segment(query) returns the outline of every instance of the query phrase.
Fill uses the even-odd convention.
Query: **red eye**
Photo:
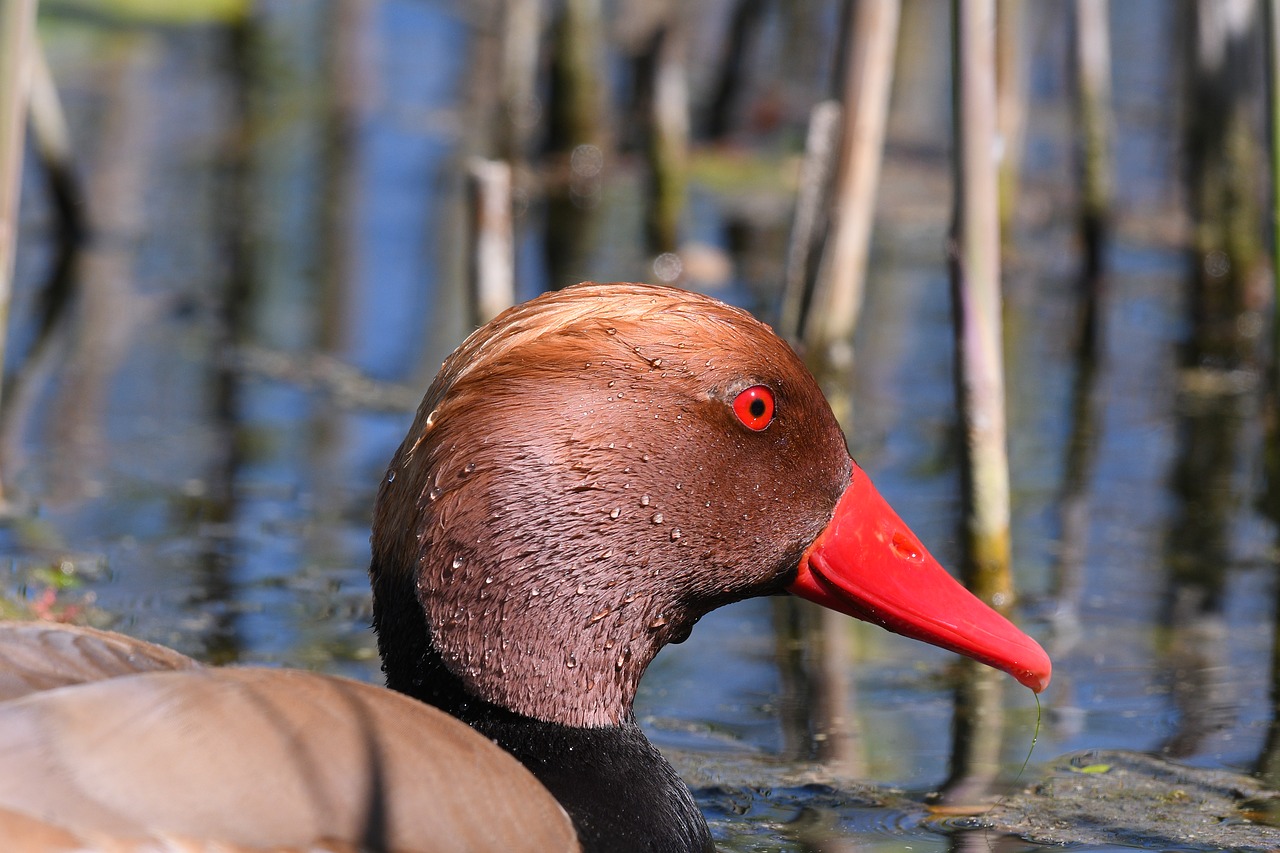
[[[775,405],[773,393],[767,386],[757,385],[748,388],[739,393],[733,403],[733,410],[740,421],[749,428],[755,431],[760,431],[768,427],[774,416]]]

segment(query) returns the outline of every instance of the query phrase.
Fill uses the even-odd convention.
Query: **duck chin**
[[[542,626],[513,624],[509,619],[500,630],[482,635],[445,629],[433,632],[436,645],[447,668],[460,680],[468,693],[488,703],[540,721],[575,727],[597,727],[619,725],[630,717],[639,681],[664,641],[661,637],[613,633],[610,626],[590,626],[579,629],[577,642],[545,641]]]

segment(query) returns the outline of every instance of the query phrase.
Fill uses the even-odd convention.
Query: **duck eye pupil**
[[[771,390],[763,385],[754,385],[740,392],[732,403],[733,412],[742,424],[753,431],[761,431],[768,427],[774,416],[774,399]]]

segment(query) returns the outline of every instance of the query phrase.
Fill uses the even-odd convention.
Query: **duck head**
[[[1037,644],[954,582],[881,498],[847,452],[844,436],[814,380],[788,345],[748,314],[698,294],[647,285],[586,283],[516,306],[470,336],[445,362],[380,485],[372,540],[375,625],[390,685],[432,701],[431,666],[443,666],[471,698],[546,722],[585,727],[616,725],[629,716],[640,677],[662,645],[683,640],[701,615],[746,597],[788,592],[1003,669],[1037,691],[1049,683],[1050,661]]]

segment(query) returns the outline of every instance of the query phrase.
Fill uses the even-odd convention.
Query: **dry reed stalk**
[[[779,313],[779,328],[782,334],[793,342],[799,340],[804,325],[810,285],[814,277],[813,266],[821,244],[821,236],[825,226],[825,210],[827,205],[842,109],[837,101],[828,100],[819,103],[811,110],[803,161],[801,166],[795,210],[787,251],[782,298]]]
[[[1024,46],[1026,39],[1026,0],[997,0],[996,62],[997,68],[997,117],[1000,139],[1000,207],[1002,234],[1007,240],[1013,219],[1020,180],[1026,125],[1029,71]]]
[[[953,0],[953,87],[955,200],[953,208],[951,266],[956,334],[956,375],[957,401],[962,424],[966,514],[965,520],[966,580],[977,595],[995,606],[1008,607],[1014,593],[1010,569],[1010,509],[1004,386],[995,78],[994,0]]]
[[[844,120],[835,193],[833,222],[804,331],[804,341],[816,350],[852,338],[861,308],[895,58],[900,12],[900,0],[861,0],[853,5],[848,24],[848,42],[843,86]]]
[[[3,375],[3,352],[16,250],[18,205],[35,32],[36,0],[6,0],[0,8],[0,375]]]
[[[1263,273],[1262,207],[1257,180],[1264,161],[1256,126],[1254,100],[1259,79],[1256,65],[1259,36],[1258,4],[1253,0],[1197,0],[1190,8],[1190,26],[1186,27],[1187,73],[1184,152],[1192,221],[1194,262],[1189,303],[1192,329],[1185,355],[1187,365],[1232,369],[1251,361],[1254,342],[1248,315],[1252,309],[1250,292]]]
[[[469,161],[467,170],[471,223],[468,247],[470,290],[473,318],[477,325],[482,325],[513,304],[515,299],[514,236],[512,197],[512,168],[508,162],[474,158]]]
[[[1273,301],[1271,366],[1273,373],[1273,383],[1280,388],[1280,0],[1264,0],[1266,46],[1266,61],[1268,82],[1267,109],[1270,137],[1269,141],[1271,204],[1271,250]]]
[[[31,54],[29,119],[32,142],[47,175],[47,184],[57,210],[65,241],[72,243],[78,241],[84,234],[87,225],[83,220],[84,201],[75,169],[70,134],[62,104],[44,51],[38,40],[33,40]]]
[[[499,150],[504,158],[513,163],[523,163],[529,155],[533,136],[537,129],[539,118],[537,85],[539,76],[540,40],[542,29],[542,4],[537,0],[505,0],[501,5],[502,20],[500,24],[501,49],[500,84],[502,95],[499,129]]]
[[[604,114],[603,75],[600,61],[603,23],[600,0],[566,0],[553,28],[552,41],[551,145],[554,150],[568,151],[579,145],[601,145],[604,137]]]
[[[684,209],[687,183],[690,124],[684,26],[674,11],[654,35],[649,137],[646,152],[649,169],[646,227],[648,247],[653,254],[677,252],[680,220]]]
[[[1103,245],[1111,198],[1110,152],[1111,94],[1111,60],[1108,15],[1108,0],[1075,0],[1073,7],[1075,25],[1073,29],[1079,145],[1079,166],[1082,190],[1080,224],[1086,258],[1086,271],[1093,276],[1101,270]]]

